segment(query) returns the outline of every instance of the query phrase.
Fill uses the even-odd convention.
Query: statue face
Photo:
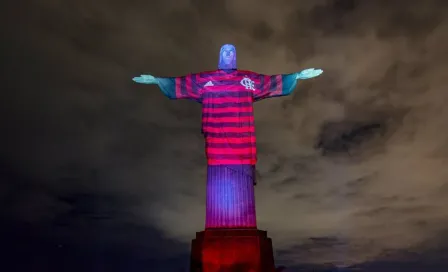
[[[224,50],[222,54],[222,57],[225,64],[227,65],[231,64],[234,58],[234,51],[232,50]]]
[[[219,69],[236,69],[236,50],[234,46],[230,44],[226,44],[221,47],[220,54]]]

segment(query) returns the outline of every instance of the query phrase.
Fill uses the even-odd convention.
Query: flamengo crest
[[[248,77],[244,77],[240,82],[241,85],[245,87],[246,90],[250,89],[251,90],[255,90],[255,82],[249,78]]]

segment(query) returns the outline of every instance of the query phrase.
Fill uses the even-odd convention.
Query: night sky
[[[320,77],[301,82],[291,96],[258,102],[255,107],[259,157],[256,193],[259,228],[267,230],[274,243],[276,264],[288,266],[287,271],[334,271],[333,266],[351,266],[344,271],[448,271],[448,1],[444,0],[312,0],[237,0],[217,1],[201,0],[73,0],[11,0],[0,3],[1,32],[0,167],[0,229],[1,271],[187,271],[191,238],[204,228],[205,206],[205,169],[204,144],[200,129],[200,105],[190,101],[169,101],[156,87],[136,84],[130,79],[145,73],[160,76],[175,76],[217,68],[219,48],[224,43],[236,44],[239,68],[267,74],[289,73],[308,68],[322,68],[325,72]]]

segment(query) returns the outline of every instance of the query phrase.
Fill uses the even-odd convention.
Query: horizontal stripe
[[[205,122],[212,123],[217,123],[226,122],[230,123],[235,122],[254,122],[254,117],[252,116],[248,116],[244,117],[216,117],[202,118],[202,122],[205,123]]]
[[[216,104],[233,102],[237,103],[246,102],[252,102],[253,100],[254,99],[250,96],[236,97],[218,96],[220,97],[208,97],[204,99],[203,99],[202,103],[205,104]]]
[[[238,143],[231,143],[227,142],[223,143],[212,143],[206,142],[206,148],[225,148],[229,149],[248,148],[252,148],[256,147],[256,144],[254,142]]]
[[[223,126],[214,128],[216,127],[203,126],[203,131],[209,133],[222,133],[225,135],[227,135],[227,133],[246,133],[255,132],[255,127],[221,127]]]
[[[202,123],[202,127],[221,128],[247,128],[254,127],[254,122],[209,122],[207,121]]]
[[[222,95],[220,96],[216,96],[221,92],[210,92],[204,91],[203,94],[203,99],[214,97],[251,97],[253,96],[253,92],[248,90],[244,90],[240,91],[235,91],[231,92],[223,91],[221,93]]]
[[[214,70],[216,71],[208,71],[199,73],[198,79],[204,80],[208,80],[217,79],[223,75],[219,70]]]
[[[238,108],[242,107],[243,108],[250,107],[254,104],[251,102],[229,102],[227,103],[203,103],[202,102],[204,110],[206,108]]]
[[[207,157],[207,158],[231,160],[252,159],[254,159],[254,154],[226,154],[210,153],[206,153]]]
[[[197,82],[218,81],[223,80],[221,79],[237,78],[240,82],[243,77],[248,77],[252,80],[256,81],[260,80],[263,76],[257,73],[250,71],[238,70],[232,71],[218,70],[214,70],[212,71],[206,71],[194,74],[191,75],[196,76],[192,78],[196,78]]]
[[[246,88],[245,86],[241,85],[239,81],[234,82],[228,81],[222,81],[218,82],[215,82],[213,86],[206,86],[204,91],[207,92],[213,92],[211,93],[220,92],[237,92],[241,91],[252,92],[257,89],[257,85],[254,84],[254,90]]]
[[[209,155],[236,155],[240,156],[241,155],[250,157],[255,150],[253,147],[243,148],[214,148],[208,147],[210,148],[206,148],[206,153]]]
[[[251,137],[255,137],[255,133],[253,132],[238,132],[240,133],[234,132],[206,132],[206,137],[209,138],[238,138]]]
[[[239,76],[249,76],[251,78],[255,78],[261,76],[261,75],[255,72],[247,70],[237,70],[238,73],[236,74]]]
[[[210,165],[235,165],[246,164],[255,165],[257,161],[256,159],[219,159],[211,158],[207,160],[207,164]]]
[[[206,139],[206,143],[231,143],[229,144],[238,143],[255,143],[256,141],[256,137],[254,136],[250,137],[227,137],[223,138],[207,137]]]
[[[222,118],[233,117],[237,118],[244,117],[253,117],[253,111],[247,112],[213,112],[207,111],[209,112],[202,112],[202,117],[205,118]]]
[[[203,108],[202,111],[204,113],[212,113],[210,112],[217,113],[236,112],[253,112],[253,107],[229,107],[225,108]]]

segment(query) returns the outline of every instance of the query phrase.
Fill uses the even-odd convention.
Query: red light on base
[[[192,242],[190,272],[275,272],[274,264],[272,243],[271,239],[267,237],[267,232],[255,229],[209,229],[196,233],[196,238]]]

